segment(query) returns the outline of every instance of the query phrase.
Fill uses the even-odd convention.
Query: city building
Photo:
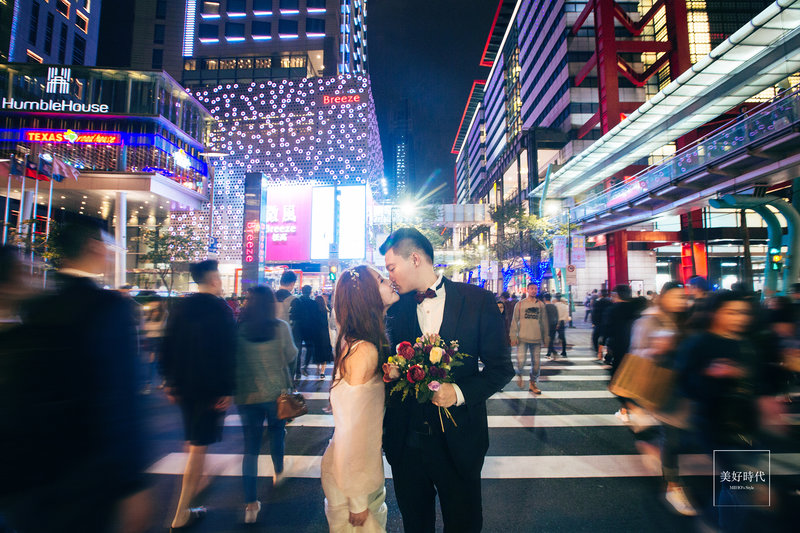
[[[391,152],[390,169],[392,176],[393,196],[397,198],[404,198],[411,191],[415,190],[416,183],[412,125],[410,117],[409,103],[408,99],[404,99],[399,102],[398,106],[392,114],[391,130],[389,142]]]
[[[712,0],[696,2],[646,0],[629,2],[611,0],[579,1],[500,0],[480,64],[489,68],[487,79],[474,82],[454,144],[457,201],[461,203],[482,202],[496,206],[521,205],[531,214],[561,215],[565,224],[568,207],[619,186],[640,172],[661,162],[762,102],[776,96],[785,83],[764,85],[741,98],[742,91],[729,98],[728,107],[714,106],[717,114],[646,152],[639,151],[637,158],[625,158],[626,165],[614,165],[614,172],[596,172],[593,179],[576,171],[570,187],[562,187],[564,167],[582,158],[585,151],[596,148],[615,127],[640,110],[683,73],[708,56],[714,46],[727,43],[727,39],[773,3],[766,0],[730,2]],[[633,239],[625,244],[625,254],[612,255],[617,242],[602,235],[587,234],[587,267],[579,272],[579,290],[631,279],[643,280],[643,290],[655,290],[656,262],[664,263],[662,256],[676,251]],[[462,244],[497,242],[503,229],[497,225],[483,234],[464,227],[456,237]],[[533,241],[524,254],[534,263],[539,261],[541,250]],[[622,264],[637,271],[630,276],[613,273]],[[549,190],[545,182],[552,172]]]
[[[162,227],[172,215],[202,208],[209,200],[209,168],[202,156],[207,148],[212,117],[199,101],[189,94],[174,80],[164,73],[105,69],[86,67],[57,67],[23,64],[0,64],[1,103],[0,110],[0,152],[6,160],[1,171],[6,223],[12,228],[21,229],[26,220],[36,220],[42,223],[35,231],[43,235],[50,219],[60,223],[76,217],[89,217],[102,221],[115,236],[115,268],[105,279],[109,285],[118,286],[128,282],[159,288],[160,284],[152,275],[136,275],[135,271],[148,268],[140,259],[142,244],[135,239],[142,229]],[[56,159],[79,171],[78,179],[65,179],[61,182],[41,181],[51,173],[44,164]],[[11,156],[25,164],[28,177],[9,177]],[[192,224],[198,232],[207,235],[208,226],[198,221]],[[197,257],[206,257],[204,248]]]
[[[0,62],[31,62],[55,65],[94,65],[97,56],[100,19],[102,0],[0,0]]]

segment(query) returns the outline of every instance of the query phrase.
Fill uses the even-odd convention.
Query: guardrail
[[[791,94],[781,96],[767,106],[714,133],[656,165],[644,170],[627,182],[618,185],[573,207],[570,211],[570,218],[572,222],[578,223],[617,206],[623,205],[655,192],[672,183],[678,182],[695,171],[703,169],[720,161],[731,154],[778,132],[800,120],[800,90],[795,89]]]

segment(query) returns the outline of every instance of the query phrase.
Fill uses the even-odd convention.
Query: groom
[[[420,404],[412,396],[403,401],[397,395],[387,398],[384,422],[383,447],[392,472],[394,486],[406,533],[433,533],[435,526],[435,497],[439,496],[445,533],[464,533],[481,531],[482,525],[481,492],[481,469],[489,445],[486,400],[511,380],[514,372],[504,331],[504,324],[491,293],[472,285],[453,282],[435,273],[432,244],[414,228],[401,228],[391,234],[380,248],[391,280],[402,297],[387,312],[387,330],[393,347],[403,341],[413,342],[423,334],[437,333],[447,342],[458,340],[460,352],[469,355],[460,366],[453,369],[454,384],[443,384],[430,403]],[[437,406],[449,408],[455,422],[445,417],[443,433]],[[479,369],[479,359],[484,369]]]

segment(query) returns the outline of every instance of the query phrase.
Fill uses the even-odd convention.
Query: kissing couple
[[[331,532],[385,532],[387,511],[382,449],[392,470],[393,485],[406,533],[434,533],[436,518],[435,499],[438,494],[445,533],[468,533],[482,530],[481,468],[489,445],[486,400],[505,386],[514,376],[503,321],[491,293],[474,285],[454,282],[435,272],[433,247],[426,237],[414,228],[401,228],[393,232],[380,247],[390,279],[365,265],[343,271],[334,294],[334,310],[339,329],[334,355],[334,367],[330,398],[335,427],[333,436],[322,459],[321,480],[325,496],[325,511]],[[381,373],[399,345],[415,345],[424,335],[440,339],[449,347],[454,340],[462,357],[427,401],[420,402],[415,395],[390,394],[400,376]],[[441,410],[447,412],[447,423],[442,423]]]

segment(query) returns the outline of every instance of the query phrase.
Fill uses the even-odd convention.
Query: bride
[[[330,392],[330,399],[335,426],[334,433],[321,462],[321,481],[325,496],[325,511],[331,533],[356,532],[385,532],[387,517],[385,482],[381,446],[385,391],[379,364],[389,347],[384,324],[384,312],[399,298],[388,280],[370,267],[359,266],[342,273],[334,294],[334,309],[339,328],[334,359],[333,381]]]

